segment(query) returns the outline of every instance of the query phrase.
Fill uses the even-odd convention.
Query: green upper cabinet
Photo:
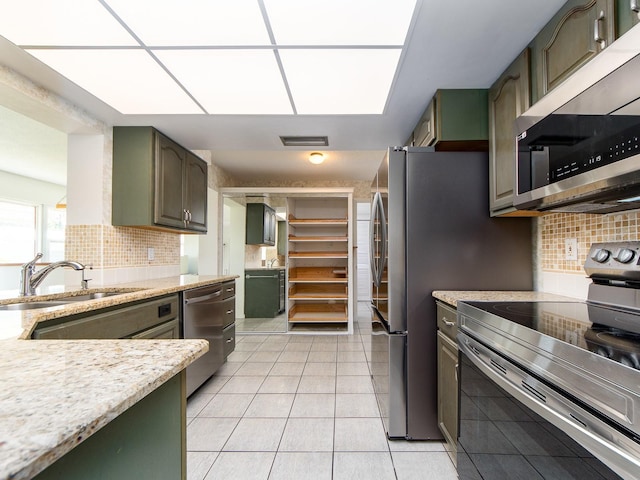
[[[614,0],[569,0],[531,42],[532,82],[532,102],[536,102],[614,41],[615,35]]]
[[[207,164],[200,158],[151,127],[113,127],[113,173],[112,224],[118,226],[134,226],[178,231],[188,233],[195,232],[207,233]]]
[[[246,245],[260,245],[275,246],[276,232],[277,223],[275,210],[269,206],[263,203],[249,203],[246,207]]]
[[[189,213],[188,227],[189,229],[203,232],[207,232],[207,200],[208,178],[208,164],[191,152],[187,150],[186,157],[186,165],[185,169],[186,173],[185,183],[186,187],[185,196],[185,207]]]
[[[640,0],[620,0],[616,2],[616,38],[620,37],[636,24],[640,22]]]
[[[488,141],[487,102],[487,89],[448,89],[444,90],[438,90],[417,124],[413,132],[413,146],[434,146],[437,151],[452,151],[486,150]]]
[[[489,148],[490,210],[492,215],[514,212],[513,204],[515,175],[516,143],[515,119],[530,107],[530,77],[529,50],[525,49],[494,83],[489,90]]]

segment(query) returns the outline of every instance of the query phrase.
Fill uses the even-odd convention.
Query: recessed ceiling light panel
[[[276,41],[280,45],[403,45],[408,31],[417,0],[380,0],[373,2],[369,0],[325,0],[313,2],[311,6],[308,2],[297,0],[263,0]]]
[[[127,114],[194,114],[203,112],[158,64],[144,50],[65,50],[35,49],[28,52],[87,91],[122,113]]]
[[[19,0],[5,3],[0,19],[0,34],[17,45],[66,46],[138,46],[137,42],[98,1],[56,0]]]
[[[401,51],[400,49],[375,50],[371,49],[357,50],[310,50],[297,49],[280,51],[285,72],[298,114],[382,114],[396,70]]]
[[[201,0],[160,1],[155,0],[105,0],[114,11],[135,33],[147,46],[166,46],[271,45],[270,41],[257,0],[229,0],[223,1]]]
[[[226,50],[160,50],[154,52],[163,63],[207,110],[211,114],[293,114],[291,105],[273,52],[269,50],[244,50],[240,49]]]

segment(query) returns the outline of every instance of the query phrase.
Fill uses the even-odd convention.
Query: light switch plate
[[[578,260],[577,243],[577,238],[566,238],[565,241],[565,260]]]

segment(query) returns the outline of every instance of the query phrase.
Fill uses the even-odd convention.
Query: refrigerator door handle
[[[391,334],[390,329],[388,323],[378,317],[377,313],[373,316],[376,317],[372,322],[372,330],[371,334],[374,335],[387,335],[387,336]]]
[[[406,335],[407,331],[393,331],[391,330],[389,322],[384,319],[374,306],[374,314],[372,317],[372,335]]]
[[[377,286],[380,286],[384,272],[385,264],[386,266],[387,248],[388,250],[387,241],[387,223],[386,216],[384,211],[384,207],[381,194],[378,197],[380,214],[381,232],[381,246],[380,259],[378,267],[378,273]]]
[[[386,217],[384,211],[384,207],[381,193],[376,191],[372,204],[372,210],[370,222],[370,258],[373,282],[375,286],[379,288],[381,284],[384,270],[384,265],[386,261],[387,249],[387,234]],[[376,219],[380,225],[380,241],[379,258],[376,260],[376,253],[378,250],[376,247],[375,227]]]
[[[378,202],[377,200],[381,193],[376,192],[373,199],[372,204],[370,219],[369,231],[370,249],[370,263],[372,278],[373,282],[376,287],[380,287],[377,281],[378,276],[377,269],[375,241],[375,222],[377,217],[378,209]]]

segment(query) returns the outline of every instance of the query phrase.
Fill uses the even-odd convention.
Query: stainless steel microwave
[[[559,92],[552,91],[516,120],[517,136],[517,150],[514,207],[524,210],[606,213],[640,208],[640,81],[640,55],[637,50],[640,43],[640,30],[634,29],[636,45],[634,55],[617,65],[610,59],[596,57],[559,87]],[[581,88],[591,77],[599,77],[592,85]],[[619,54],[620,46],[612,52],[603,53]],[[609,69],[604,75],[601,69]]]

